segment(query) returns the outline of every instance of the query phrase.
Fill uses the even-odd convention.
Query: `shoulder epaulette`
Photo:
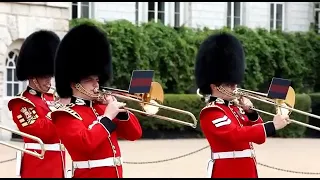
[[[13,101],[17,100],[21,100],[25,102],[26,102],[34,107],[35,107],[34,103],[27,98],[23,96],[16,96],[12,98],[8,103],[8,106],[10,110],[10,105]]]
[[[222,109],[224,108],[222,108],[218,105],[216,103],[218,102],[211,102],[209,103],[201,110],[200,115],[202,111],[208,109],[213,108],[217,108],[223,111],[224,112],[226,112]]]
[[[62,106],[53,111],[51,114],[52,116],[52,113],[60,112],[64,112],[67,113],[80,120],[82,120],[81,116],[75,111],[66,105],[67,106]]]
[[[57,101],[51,101],[47,102],[47,104],[51,112],[52,111],[53,112],[54,111],[61,108],[63,106],[65,106],[63,104]]]

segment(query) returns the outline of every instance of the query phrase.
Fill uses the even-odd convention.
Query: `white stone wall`
[[[227,20],[227,2],[191,2],[191,6],[190,10],[189,15],[191,22],[190,21],[191,27],[198,28],[207,27],[213,29],[220,28],[224,26],[226,26]]]
[[[244,8],[244,12],[243,16],[244,20],[244,25],[250,28],[259,28],[257,27],[268,29],[270,28],[270,3],[268,2],[245,2],[244,4],[243,2]]]
[[[9,2],[0,2],[0,98],[1,96],[0,109],[1,115],[0,120],[0,124],[15,129],[17,129],[12,120],[11,114],[7,107],[8,98],[3,94],[5,86],[3,82],[6,69],[5,66],[6,55],[11,50],[19,50],[25,38],[36,30],[45,29],[54,31],[62,38],[69,29],[70,7],[70,2],[15,2],[17,3]],[[7,140],[11,138],[11,134],[6,131],[0,131],[0,139],[4,139]]]
[[[135,23],[135,2],[94,2],[93,11],[94,9],[94,18],[100,21],[111,21],[121,19],[125,19],[133,23]]]
[[[310,23],[314,21],[313,10],[313,2],[286,2],[285,5],[286,16],[285,17],[286,21],[285,22],[285,31],[308,31],[310,26]]]
[[[191,2],[189,3],[185,3],[182,21],[191,27],[197,28],[198,27],[208,27],[214,29],[226,26],[227,8],[227,2]],[[307,31],[311,22],[313,22],[313,2],[284,2],[284,31]],[[135,23],[135,2],[94,2],[93,11],[93,18],[101,21],[106,20],[108,21],[120,19],[126,19],[134,23]],[[244,25],[251,28],[255,28],[259,27],[269,29],[270,27],[270,2],[243,2],[242,12],[243,10],[242,19],[243,26]],[[146,21],[147,4],[144,2],[140,2],[140,11],[144,11],[139,13],[139,21]]]

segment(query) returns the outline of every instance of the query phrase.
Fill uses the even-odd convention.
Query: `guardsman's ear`
[[[215,91],[213,90],[216,89],[217,86],[213,84],[210,84],[211,92]]]
[[[75,84],[77,83],[71,83],[71,88],[75,88]]]

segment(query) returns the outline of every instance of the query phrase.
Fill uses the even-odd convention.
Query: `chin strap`
[[[223,86],[218,86],[216,89],[221,93],[228,96],[233,98],[233,101],[237,99],[236,95],[235,97],[234,94],[235,93],[226,90]]]
[[[95,90],[96,93],[92,93],[85,89],[81,84],[77,83],[75,86],[76,89],[81,93],[89,97],[96,99],[98,101],[99,101],[103,100],[104,96],[104,94],[99,91],[97,87]]]
[[[47,91],[44,91],[40,86],[36,78],[33,78],[32,80],[35,85],[35,86],[37,89],[38,90],[43,93],[47,93]]]

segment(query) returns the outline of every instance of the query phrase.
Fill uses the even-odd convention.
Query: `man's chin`
[[[95,96],[99,95],[100,93],[101,92],[97,90],[94,90],[90,92]]]
[[[230,101],[238,100],[236,99],[238,98],[227,96],[229,97],[225,97],[225,100]]]
[[[46,87],[42,87],[42,91],[46,93],[50,93],[49,92],[51,88],[50,86],[48,89],[47,85]],[[52,91],[52,93],[53,93],[53,92]]]
[[[93,100],[100,94],[92,91],[91,90],[90,95],[89,94],[87,95],[89,99]]]

